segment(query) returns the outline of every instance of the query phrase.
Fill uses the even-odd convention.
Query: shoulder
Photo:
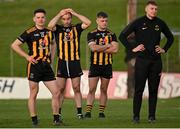
[[[34,26],[30,28],[25,31],[28,35],[29,34],[37,30],[38,29]]]
[[[107,29],[107,33],[112,35],[116,34],[110,30],[110,29]]]
[[[166,24],[165,23],[161,18],[157,17],[156,16],[156,21],[162,24]]]
[[[93,34],[91,33],[97,33],[98,32],[97,28],[94,29],[89,32],[89,33]]]

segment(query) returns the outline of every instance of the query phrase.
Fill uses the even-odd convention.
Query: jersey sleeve
[[[87,40],[88,44],[91,42],[95,42],[95,38],[94,33],[89,32],[87,36]]]
[[[16,39],[18,39],[23,43],[28,42],[28,35],[27,31],[25,31]]]
[[[81,26],[82,26],[82,23],[78,23],[77,25],[76,23],[76,26],[78,33],[81,33],[83,30]]]
[[[113,41],[117,42],[117,38],[115,33],[113,33],[112,36],[112,41]]]

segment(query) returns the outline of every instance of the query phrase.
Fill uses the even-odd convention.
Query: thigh
[[[152,90],[150,89],[154,90],[153,89],[156,90],[157,90],[159,85],[162,69],[162,61],[160,60],[156,60],[158,61],[154,61],[151,66],[150,69],[148,77],[148,81],[149,89]]]
[[[55,80],[51,80],[53,81],[43,81],[43,82],[45,85],[49,90],[52,94],[55,94],[59,92],[59,89],[57,85]]]
[[[56,80],[56,82],[58,86],[60,89],[64,89],[66,85],[67,78],[57,77]]]
[[[109,83],[110,79],[104,78],[102,76],[101,81],[101,89],[107,90]]]
[[[91,91],[92,90],[96,90],[99,79],[99,77],[89,77],[88,82],[89,80],[89,90]]]
[[[29,84],[30,94],[35,93],[35,94],[38,93],[39,89],[39,85],[38,82],[36,82],[29,80]]]
[[[76,78],[71,78],[72,86],[73,88],[78,87],[80,87],[80,82],[81,78],[79,77],[74,77]]]
[[[149,69],[148,67],[149,61],[145,59],[138,58],[136,59],[135,68],[135,90],[144,90],[145,85],[148,75],[148,69]]]

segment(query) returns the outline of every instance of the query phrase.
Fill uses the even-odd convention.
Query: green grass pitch
[[[156,123],[152,124],[147,122],[148,100],[143,100],[141,112],[141,120],[140,124],[133,124],[131,120],[132,116],[132,99],[124,100],[109,100],[105,111],[106,117],[105,119],[98,119],[98,102],[96,99],[92,112],[92,119],[86,119],[80,120],[76,118],[76,112],[74,100],[70,99],[65,99],[62,110],[64,123],[66,125],[59,126],[61,128],[98,128],[132,128],[130,127],[137,128],[160,128],[158,127],[165,128],[176,128],[180,127],[180,107],[179,98],[174,99],[166,99],[168,100],[160,99],[158,100],[157,109],[157,119]],[[14,127],[18,128],[32,127],[27,107],[27,100],[0,100],[0,128],[10,128]],[[52,119],[51,104],[51,100],[37,100],[37,107],[38,115],[40,119],[40,123],[38,127],[45,128],[52,128],[57,126],[53,126]],[[85,110],[86,103],[84,99],[83,104],[83,110]]]

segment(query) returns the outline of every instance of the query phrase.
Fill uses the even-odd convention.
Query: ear
[[[145,12],[147,12],[148,8],[148,6],[145,7]]]
[[[98,19],[97,17],[96,22],[98,25]]]
[[[33,21],[35,22],[35,17],[33,17]]]

